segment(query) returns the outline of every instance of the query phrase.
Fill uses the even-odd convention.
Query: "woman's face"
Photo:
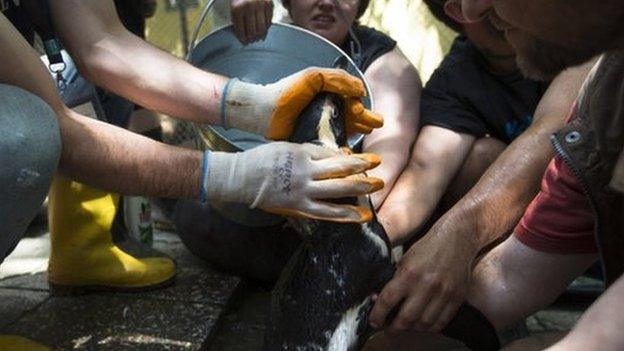
[[[337,45],[341,45],[345,40],[350,26],[354,23],[358,10],[359,0],[333,0],[290,0],[289,12],[294,24],[307,29],[320,35]],[[341,16],[337,5],[342,11],[346,19]]]

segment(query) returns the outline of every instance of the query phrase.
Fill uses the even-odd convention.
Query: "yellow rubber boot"
[[[77,294],[93,291],[142,291],[154,289],[170,284],[175,276],[175,263],[169,257],[155,257],[139,258],[131,256],[113,243],[111,229],[119,201],[118,195],[98,190],[57,175],[52,184],[49,196],[49,224],[51,235],[51,252],[48,270],[48,278],[52,292],[59,294]]]
[[[41,344],[20,336],[14,335],[0,335],[0,350],[5,351],[53,351],[53,349],[47,347]]]

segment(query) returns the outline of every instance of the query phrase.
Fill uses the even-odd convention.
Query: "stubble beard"
[[[593,46],[580,47],[572,49],[556,44],[548,42],[531,35],[527,35],[526,47],[517,47],[517,60],[518,66],[525,77],[536,80],[548,81],[552,79],[568,67],[579,65],[586,62],[602,51]]]

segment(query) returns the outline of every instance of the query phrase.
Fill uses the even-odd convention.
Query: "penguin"
[[[380,291],[394,274],[396,263],[387,234],[375,215],[371,221],[363,224],[345,223],[311,220],[289,219],[290,224],[302,234],[303,240],[282,272],[272,292],[270,309],[264,344],[264,351],[358,351],[374,332],[368,323],[368,315],[373,305],[371,295]],[[344,108],[339,96],[329,93],[320,93],[300,115],[290,142],[313,143],[338,151],[347,147],[347,135],[344,122]],[[458,339],[474,350],[499,350],[499,342],[493,327],[481,313],[465,303],[443,334]],[[367,206],[374,212],[369,196],[361,196],[329,201]]]

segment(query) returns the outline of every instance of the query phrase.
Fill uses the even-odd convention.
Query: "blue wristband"
[[[228,129],[227,116],[226,111],[226,107],[227,97],[229,93],[229,91],[233,82],[239,80],[236,78],[231,78],[226,84],[223,90],[221,100],[221,109],[220,113],[221,117],[221,124],[223,128]]]
[[[200,196],[200,202],[203,206],[207,201],[208,192],[207,185],[207,181],[209,166],[210,155],[211,151],[209,150],[204,152],[202,163],[201,173]]]

